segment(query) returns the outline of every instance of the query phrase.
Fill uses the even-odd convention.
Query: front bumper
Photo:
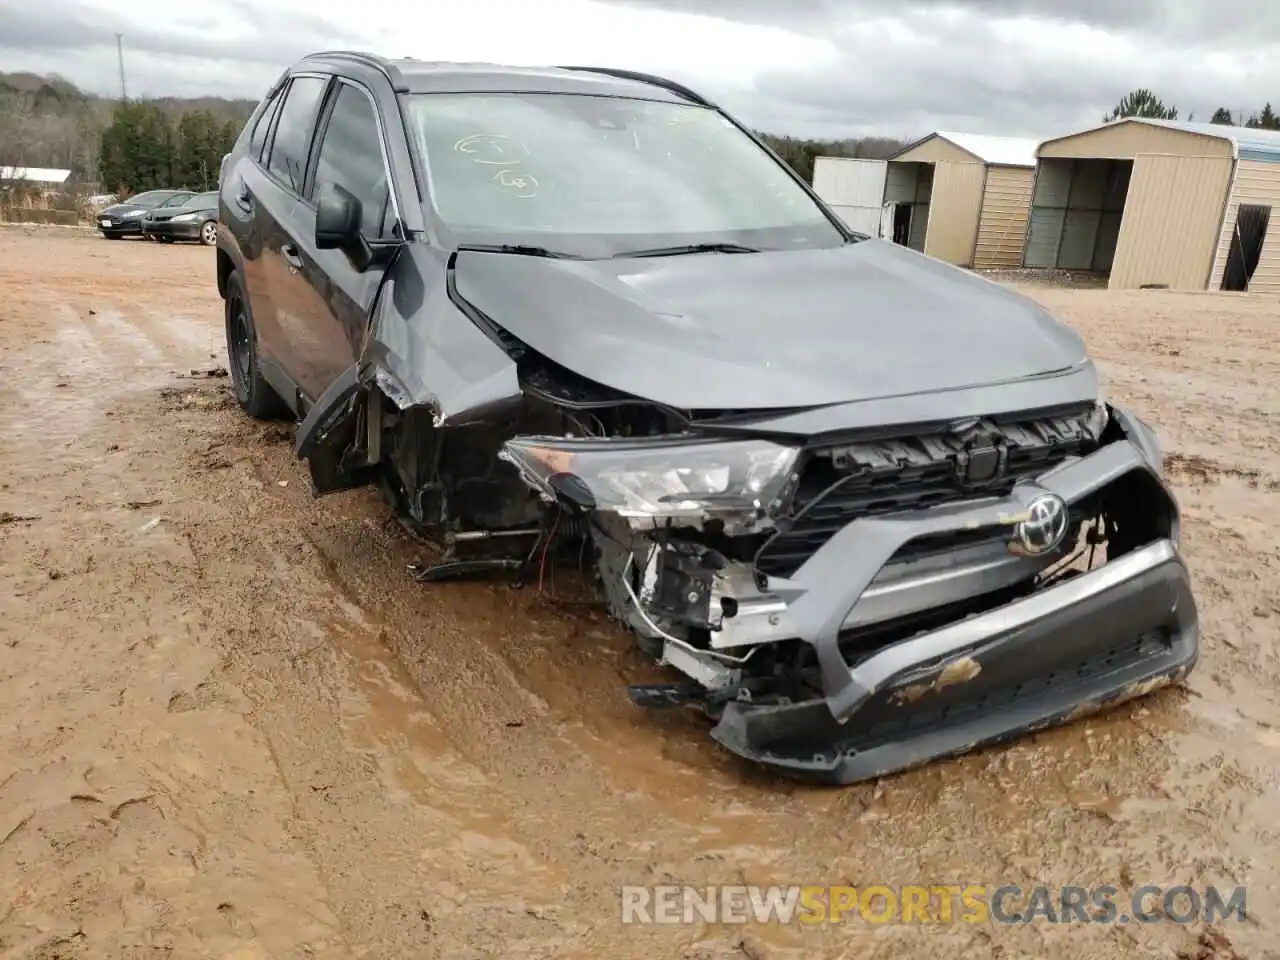
[[[99,217],[97,221],[98,229],[105,235],[114,235],[119,236],[138,235],[142,234],[142,222],[140,218],[124,219],[115,219],[108,217]]]
[[[813,646],[820,669],[824,697],[792,703],[727,702],[712,734],[723,746],[748,759],[808,778],[844,784],[879,776],[1065,721],[1182,678],[1198,657],[1198,618],[1187,571],[1177,552],[1177,513],[1173,503],[1169,533],[1098,568],[999,607],[889,645],[851,663],[841,648],[841,632],[857,621],[860,601],[898,549],[915,538],[1006,523],[1023,512],[1028,492],[1052,491],[1073,505],[1131,473],[1143,472],[1157,481],[1148,457],[1134,442],[1120,440],[1046,474],[1005,498],[852,522],[828,541],[789,580],[770,582],[780,604],[767,619],[776,635],[797,637]]]
[[[194,240],[199,239],[202,221],[197,220],[193,221],[144,221],[141,230],[144,235],[150,237],[163,237],[178,240]]]

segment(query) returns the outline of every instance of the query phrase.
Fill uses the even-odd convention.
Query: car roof
[[[519,66],[480,62],[423,61],[410,58],[388,59],[365,53],[349,51],[328,51],[308,55],[295,68],[304,69],[306,65],[321,66],[336,73],[356,76],[369,72],[382,73],[399,93],[452,93],[459,92],[492,93],[526,92],[582,94],[710,105],[702,96],[675,82],[652,75],[601,67]]]

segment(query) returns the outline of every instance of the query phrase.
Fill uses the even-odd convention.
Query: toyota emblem
[[[1024,517],[1015,525],[1011,547],[1014,552],[1029,556],[1039,556],[1050,552],[1060,545],[1066,533],[1068,525],[1068,509],[1064,500],[1054,493],[1042,493],[1030,501]]]

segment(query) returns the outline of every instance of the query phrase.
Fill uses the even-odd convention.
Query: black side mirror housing
[[[372,261],[372,250],[361,232],[362,208],[360,200],[341,186],[327,182],[320,185],[317,195],[315,242],[317,249],[340,249],[358,270],[365,271]]]

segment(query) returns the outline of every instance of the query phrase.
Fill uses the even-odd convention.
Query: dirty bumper
[[[778,706],[730,702],[712,734],[722,745],[746,758],[802,776],[840,783],[856,782],[1008,739],[1138,696],[1181,677],[1195,664],[1198,648],[1197,616],[1186,570],[1171,541],[1160,540],[1060,585],[998,609],[894,645],[850,668],[842,706],[828,698]]]

